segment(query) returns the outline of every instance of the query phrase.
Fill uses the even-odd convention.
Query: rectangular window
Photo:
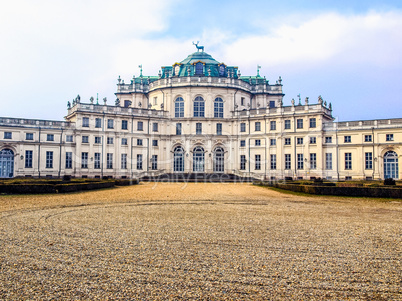
[[[309,127],[312,128],[316,128],[316,118],[310,118],[309,121]]]
[[[26,140],[33,140],[33,133],[26,133]]]
[[[291,145],[291,139],[289,138],[285,138],[284,143],[284,145]]]
[[[128,145],[128,141],[127,138],[122,138],[121,141],[121,145]]]
[[[182,123],[176,123],[176,135],[182,135]]]
[[[310,153],[310,169],[315,169],[317,168],[317,164],[316,153]]]
[[[255,155],[255,170],[260,170],[261,168],[261,155],[257,155],[259,154]]]
[[[158,101],[157,102],[157,97],[154,97],[154,105],[157,105]]]
[[[366,152],[365,155],[365,169],[373,169],[373,159],[372,152]]]
[[[275,108],[275,101],[269,101],[269,108]]]
[[[100,118],[96,118],[95,121],[95,128],[101,128],[102,126],[102,119]]]
[[[100,169],[101,167],[101,153],[94,153],[94,168],[96,169]]]
[[[344,136],[344,143],[351,143],[351,136]]]
[[[156,147],[157,145],[158,147],[158,140],[152,140],[152,146]]]
[[[303,129],[303,119],[297,119],[297,129]]]
[[[143,165],[142,160],[143,162],[142,158],[142,154],[137,154],[137,170],[141,170],[143,169]]]
[[[285,169],[289,170],[290,168],[291,170],[291,155],[289,154],[285,154]]]
[[[106,162],[107,160],[106,164],[107,162],[106,167],[108,169],[113,169],[113,153],[107,153],[107,158]]]
[[[122,127],[121,125],[122,130],[127,130],[128,128],[128,121],[126,120],[122,120]]]
[[[82,143],[88,143],[89,141],[89,137],[87,136],[82,136]]]
[[[352,168],[352,153],[345,153],[345,170],[351,170]]]
[[[202,133],[202,123],[196,123],[196,135],[201,135]]]
[[[137,146],[142,146],[143,144],[143,140],[141,139],[137,139]]]
[[[4,139],[12,139],[12,132],[4,132]]]
[[[241,123],[240,126],[240,132],[246,132],[246,124],[245,123]]]
[[[66,152],[66,156],[65,167],[67,169],[72,169],[72,167],[73,153],[71,152]]]
[[[291,129],[291,120],[285,120],[284,128],[287,129]]]
[[[329,136],[325,137],[325,143],[332,143],[332,137],[327,137]]]
[[[93,137],[95,138],[95,144],[100,144],[101,142],[101,138],[102,137],[98,136]]]
[[[303,143],[303,138],[297,138],[297,143],[298,145],[302,145]]]
[[[255,131],[261,131],[261,123],[259,122],[255,122]]]
[[[142,121],[138,121],[137,124],[137,131],[143,131],[143,122]]]
[[[255,142],[255,146],[261,146],[261,140],[260,139],[256,139]]]
[[[277,167],[276,154],[271,154],[270,157],[270,166],[271,170],[276,170]]]
[[[276,139],[274,138],[272,139],[270,139],[270,146],[276,146]]]
[[[240,147],[245,147],[246,145],[246,141],[244,140],[240,140]]]
[[[365,140],[363,141],[368,142],[372,142],[372,135],[365,135]]]
[[[109,144],[109,145],[114,143],[114,141],[113,137],[107,137],[107,144]]]
[[[66,142],[73,142],[73,136],[71,135],[66,135]]]
[[[46,154],[46,168],[53,168],[53,151],[47,151]]]
[[[33,160],[33,151],[31,150],[26,150],[25,153],[25,168],[32,168]]]
[[[158,156],[156,155],[152,155],[151,160],[151,170],[157,170],[158,168]]]
[[[276,121],[270,121],[270,129],[271,131],[276,130]]]
[[[112,119],[108,119],[107,122],[107,128],[109,129],[113,129],[114,127],[114,120]]]
[[[47,141],[54,141],[54,135],[52,134],[47,134]]]
[[[304,155],[302,154],[297,154],[297,169],[302,170],[300,169],[304,169]]]
[[[158,132],[158,123],[153,123],[153,132]]]
[[[386,134],[386,141],[394,141],[394,137],[393,134]]]
[[[244,155],[240,155],[240,170],[245,170],[246,168],[246,156]]]
[[[332,170],[332,153],[326,153],[325,156],[325,169],[328,170]]]
[[[121,169],[127,169],[127,154],[121,154]]]
[[[245,104],[245,98],[243,97],[241,97],[241,106],[244,106]]]
[[[81,168],[88,168],[88,152],[82,152],[81,161]]]
[[[316,144],[316,137],[310,137],[310,144]]]
[[[222,135],[222,123],[217,123],[216,128],[217,135]]]
[[[82,127],[89,127],[89,118],[87,117],[83,117],[82,122]]]

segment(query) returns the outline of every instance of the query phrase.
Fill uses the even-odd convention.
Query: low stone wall
[[[125,186],[138,184],[138,179],[124,179],[120,180],[96,181],[72,182],[60,183],[60,181],[50,181],[47,184],[46,181],[41,181],[30,183],[9,183],[5,182],[0,184],[0,193],[5,194],[37,194],[60,193],[65,193],[72,192],[93,190],[106,188],[110,188],[116,186]]]
[[[270,186],[291,191],[319,195],[326,195],[345,196],[368,197],[391,198],[402,198],[402,188],[388,187],[349,187],[327,186],[304,185],[290,184],[277,183],[273,184],[268,186]]]

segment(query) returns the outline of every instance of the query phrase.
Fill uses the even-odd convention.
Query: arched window
[[[196,172],[204,172],[205,160],[204,153],[204,149],[200,146],[198,146],[194,148],[193,153],[193,171]]]
[[[385,153],[384,158],[384,177],[385,179],[389,178],[398,179],[399,177],[398,158],[398,156],[396,152],[392,151],[389,151]]]
[[[215,99],[214,104],[214,117],[217,118],[223,118],[223,102],[222,98],[219,98],[219,97]]]
[[[11,178],[13,177],[14,165],[14,153],[12,150],[8,149],[3,149],[0,153],[0,178]]]
[[[174,172],[184,172],[184,151],[182,147],[181,146],[177,146],[174,150]]]
[[[203,98],[199,96],[195,98],[194,103],[194,117],[205,117],[205,103]]]
[[[184,117],[184,101],[182,97],[177,97],[175,101],[175,117]]]
[[[214,152],[214,156],[213,158],[214,162],[213,166],[214,172],[215,172],[219,173],[224,172],[224,151],[222,147],[217,147]]]
[[[199,62],[197,63],[196,64],[195,75],[203,75],[203,63]]]

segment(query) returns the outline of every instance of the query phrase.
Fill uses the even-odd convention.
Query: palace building
[[[59,177],[64,176],[96,178],[104,177],[123,178],[136,178],[158,176],[166,174],[222,174],[260,179],[302,179],[325,178],[335,180],[401,178],[402,134],[402,119],[368,120],[344,122],[334,122],[331,104],[323,100],[321,96],[315,101],[297,99],[285,104],[281,77],[273,85],[257,72],[257,76],[243,76],[238,68],[217,61],[201,49],[180,62],[163,67],[157,76],[144,76],[134,77],[127,83],[118,78],[115,104],[110,105],[105,98],[102,104],[92,98],[86,102],[81,102],[79,95],[72,103],[68,103],[67,115],[63,121],[42,120],[0,117],[0,178],[25,177]]]

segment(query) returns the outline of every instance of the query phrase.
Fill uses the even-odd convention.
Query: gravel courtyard
[[[85,300],[129,300],[186,300],[197,299],[220,300],[341,300],[402,300],[402,200],[386,200],[326,197],[311,197],[286,194],[249,184],[224,184],[145,183],[135,186],[89,192],[54,195],[22,196],[0,196],[0,300],[47,300],[52,299]]]

